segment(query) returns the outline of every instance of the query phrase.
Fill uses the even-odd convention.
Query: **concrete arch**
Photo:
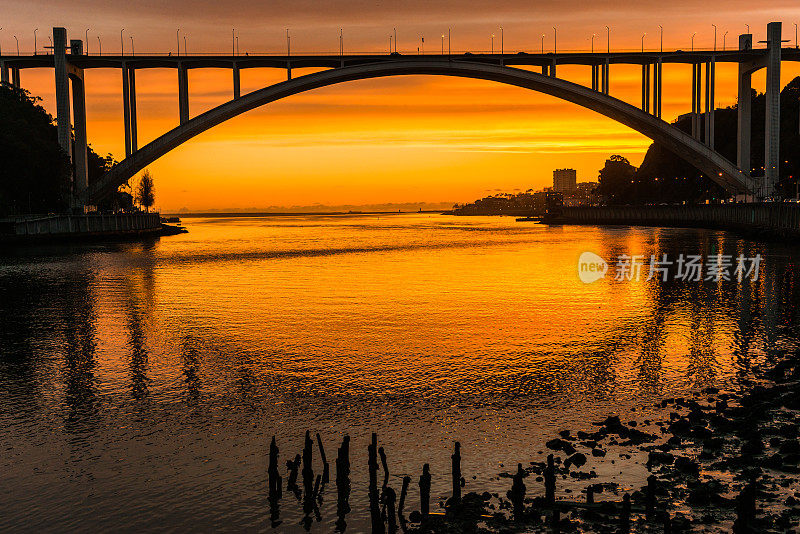
[[[443,75],[488,80],[529,89],[550,95],[598,112],[639,132],[674,152],[732,193],[744,193],[752,191],[752,179],[724,157],[682,131],[634,106],[602,93],[568,81],[517,68],[458,60],[424,61],[399,58],[395,61],[336,68],[295,78],[246,94],[199,115],[159,137],[123,160],[87,190],[85,202],[91,204],[109,195],[137,173],[162,156],[201,133],[240,114],[280,99],[314,89],[349,81],[401,75]]]

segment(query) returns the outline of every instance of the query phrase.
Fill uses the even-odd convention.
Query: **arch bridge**
[[[541,92],[598,112],[629,127],[656,141],[686,160],[732,194],[770,195],[779,178],[780,68],[782,61],[800,61],[800,49],[781,47],[781,22],[769,23],[766,49],[753,49],[751,33],[740,35],[737,50],[650,52],[449,54],[421,55],[379,54],[371,55],[227,56],[189,55],[162,56],[86,55],[81,40],[70,40],[68,48],[65,28],[53,28],[53,54],[25,56],[0,56],[0,72],[3,82],[21,87],[20,71],[26,68],[54,67],[59,144],[71,157],[73,206],[83,208],[102,200],[152,162],[201,133],[229,119],[270,102],[313,89],[349,81],[400,75],[442,75],[488,80]],[[84,71],[93,68],[119,68],[122,74],[123,113],[126,157],[96,182],[88,184]],[[151,68],[175,68],[178,76],[178,126],[140,148],[137,141],[136,70]],[[738,63],[738,102],[737,161],[732,163],[714,149],[714,113],[715,67],[718,62]],[[692,126],[690,135],[661,119],[663,63],[692,64]],[[202,68],[230,68],[232,73],[232,100],[194,117],[189,117],[188,70]],[[764,176],[752,177],[750,150],[751,110],[751,74],[764,67],[767,72]],[[611,64],[642,65],[641,106],[633,106],[608,94]],[[288,80],[242,95],[240,91],[240,70],[265,67],[286,69]],[[591,88],[556,77],[558,65],[585,65],[591,68]],[[326,68],[313,74],[292,78],[292,68]],[[541,73],[520,67],[541,67]]]

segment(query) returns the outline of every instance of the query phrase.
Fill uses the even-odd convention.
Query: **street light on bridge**
[[[136,56],[135,55],[134,36],[130,35],[132,36],[129,36],[131,41],[131,51],[132,49],[131,55],[134,56]]]
[[[554,54],[557,53],[557,30],[555,26],[553,26],[554,34]]]
[[[89,54],[88,43],[88,33],[89,29],[88,27],[85,31],[85,41],[84,39],[85,45],[85,54],[87,55]]]
[[[594,39],[596,36],[597,35],[593,33],[591,37],[591,53],[594,53]]]
[[[491,54],[495,53],[494,52],[493,44],[495,35],[493,34],[491,34]]]
[[[644,40],[647,34],[648,33],[644,32],[641,38],[641,51],[643,54],[644,50]]]
[[[184,56],[186,56],[188,55],[187,48],[187,36],[185,35],[183,36],[184,44]]]
[[[121,56],[124,56],[124,43],[123,36],[124,28],[122,28],[120,32],[121,53]]]
[[[13,36],[16,42],[17,57],[18,56],[20,55],[19,48],[19,43],[17,38],[15,34],[14,36]]]
[[[97,36],[98,44],[98,55],[101,56],[102,54],[102,48],[101,39],[100,35]]]
[[[504,31],[502,26],[500,27],[501,37],[501,55],[504,55]]]
[[[33,33],[34,35],[34,55],[37,55],[37,34],[38,28],[35,28]]]
[[[232,29],[232,56],[235,56],[235,29],[236,28]]]
[[[717,27],[715,24],[711,24],[714,29],[714,39],[713,50],[716,51],[717,35]]]
[[[541,53],[544,54],[544,42],[545,34],[542,34],[541,39]]]
[[[607,32],[607,53],[610,53],[610,28],[607,24],[606,26]]]
[[[729,32],[727,31],[725,31],[723,35],[723,51],[727,50],[726,49],[726,37]]]
[[[663,26],[659,24],[658,27],[659,27],[660,39],[660,52],[663,52]]]
[[[694,32],[691,37],[691,51],[695,50],[694,49],[694,38],[697,32]]]
[[[180,28],[179,28],[177,29],[176,30],[176,36],[177,52],[177,56],[180,56]]]

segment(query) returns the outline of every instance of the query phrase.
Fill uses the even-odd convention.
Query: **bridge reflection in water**
[[[430,462],[434,495],[448,492],[449,453],[456,438],[463,444],[464,472],[478,476],[465,490],[508,490],[496,477],[499,463],[532,460],[556,429],[584,427],[612,411],[645,410],[663,396],[684,395],[693,388],[737,382],[773,351],[799,345],[797,252],[781,245],[752,242],[724,233],[700,230],[520,226],[509,219],[400,215],[188,220],[188,236],[136,245],[37,248],[0,259],[0,390],[0,441],[7,450],[0,461],[7,490],[0,492],[0,528],[128,525],[149,529],[192,525],[258,528],[271,523],[266,472],[270,437],[277,434],[283,462],[301,450],[305,430],[319,431],[332,459],[344,433],[352,437],[353,490],[346,522],[356,530],[369,524],[365,453],[371,432],[377,431],[395,472],[417,476],[423,463]],[[622,254],[726,254],[765,257],[758,282],[616,282],[610,279],[586,285],[577,280],[576,259],[586,249],[609,259]],[[328,533],[338,518],[331,485],[311,530]],[[278,520],[289,530],[303,519],[303,508],[284,491]],[[23,516],[30,495],[36,495],[43,509],[36,517]],[[637,466],[623,475],[632,485],[645,476]],[[419,502],[412,491],[407,511]]]

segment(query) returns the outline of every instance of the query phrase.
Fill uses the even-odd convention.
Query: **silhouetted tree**
[[[636,168],[624,157],[620,155],[613,155],[607,159],[603,168],[599,173],[599,184],[597,188],[598,193],[605,196],[609,203],[622,203],[620,193],[625,190],[631,184]]]
[[[136,197],[139,204],[144,207],[149,213],[149,208],[152,207],[155,201],[155,190],[152,177],[148,170],[145,170],[142,175],[138,184]]]

